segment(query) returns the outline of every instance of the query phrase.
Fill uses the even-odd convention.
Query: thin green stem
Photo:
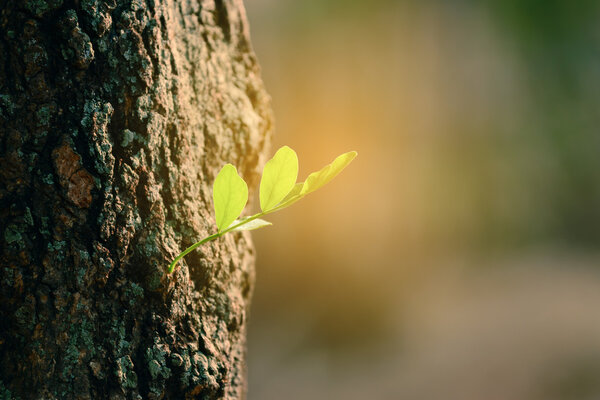
[[[178,261],[182,260],[181,259],[201,245],[205,243],[218,238],[231,231],[252,221],[266,214],[267,213],[262,212],[254,215],[243,220],[239,223],[231,226],[224,230],[216,233],[205,238],[200,241],[195,243],[189,247],[177,256],[169,266],[168,273],[172,273]]]
[[[180,260],[186,255],[201,245],[207,242],[215,239],[221,236],[221,234],[220,233],[216,233],[205,238],[189,247],[177,256],[169,266],[168,273],[172,273],[178,261]]]

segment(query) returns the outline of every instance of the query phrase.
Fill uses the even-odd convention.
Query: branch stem
[[[181,253],[173,260],[168,269],[168,273],[172,273],[174,271],[175,267],[180,260],[198,247],[208,242],[216,239],[231,231],[232,231],[266,214],[265,212],[261,212],[249,217],[244,219],[237,224],[233,225],[222,231],[209,236],[195,243],[189,247]]]

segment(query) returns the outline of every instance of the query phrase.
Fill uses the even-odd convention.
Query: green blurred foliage
[[[600,133],[600,110],[597,105],[600,98],[600,31],[597,24],[600,13],[600,2],[593,0],[570,1],[552,0],[508,0],[498,1],[488,0],[487,4],[498,21],[502,24],[505,33],[515,41],[522,57],[529,67],[529,77],[537,107],[532,116],[534,128],[543,139],[545,147],[560,164],[563,174],[552,179],[553,195],[549,200],[559,217],[553,233],[573,245],[584,245],[597,247],[600,240]]]

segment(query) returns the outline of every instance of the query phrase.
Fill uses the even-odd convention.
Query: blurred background
[[[277,119],[273,151],[285,143],[297,151],[300,162],[300,180],[348,150],[357,150],[360,156],[332,183],[288,209],[270,217],[275,227],[253,232],[257,251],[257,281],[249,329],[249,400],[287,399],[563,400],[600,399],[600,111],[600,2],[596,0],[455,0],[451,1],[245,0],[253,42]]]

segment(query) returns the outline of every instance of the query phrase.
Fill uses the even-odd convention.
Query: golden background
[[[274,226],[253,233],[257,250],[257,281],[249,331],[249,400],[352,399],[537,400],[600,399],[600,184],[600,4],[596,1],[483,0],[439,1],[246,0],[252,39],[273,104],[277,126],[272,152],[286,143],[299,153],[301,180],[342,152],[357,150],[358,158],[331,184],[270,218]]]

